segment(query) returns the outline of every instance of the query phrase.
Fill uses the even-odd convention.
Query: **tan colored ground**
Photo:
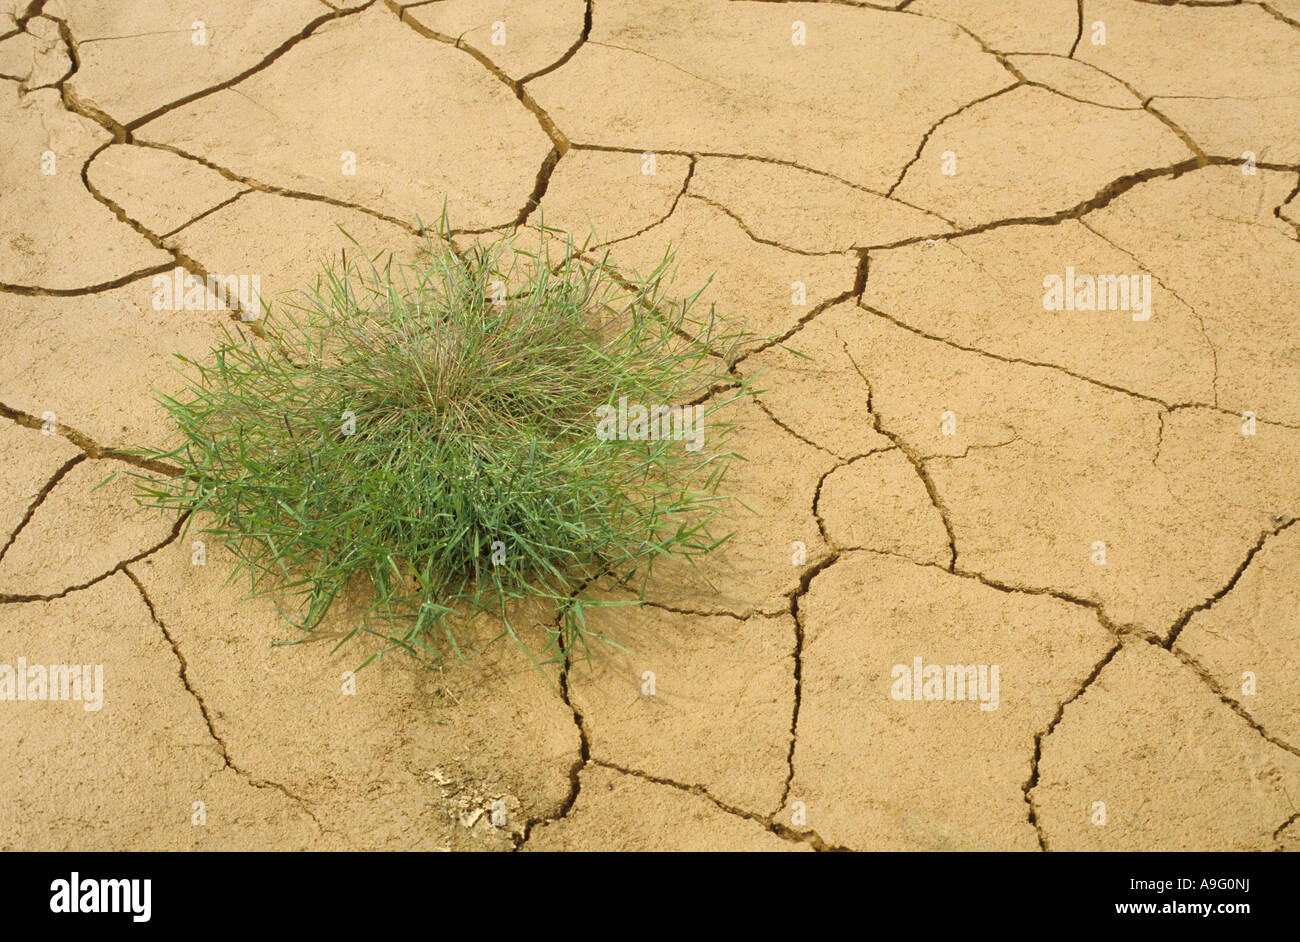
[[[0,701],[0,847],[22,849],[1295,849],[1300,817],[1300,6],[1292,0],[1214,5],[1101,0],[914,0],[895,4],[613,0],[274,1],[0,0],[0,450],[0,664],[102,664],[104,704]],[[316,640],[295,646],[273,603],[223,584],[230,560],[211,545],[201,567],[172,522],[133,504],[118,450],[162,439],[168,428],[150,390],[175,391],[171,354],[202,355],[232,311],[155,311],[150,278],[161,271],[260,275],[268,298],[305,285],[347,232],[367,246],[409,251],[445,200],[460,243],[496,228],[538,223],[599,236],[622,266],[647,268],[675,244],[684,292],[716,275],[705,297],[761,335],[736,368],[764,391],[744,408],[732,491],[756,512],[734,518],[735,539],[699,568],[664,567],[645,607],[601,609],[591,624],[621,642],[557,683],[502,643],[443,673],[390,657],[344,686],[365,645],[331,649],[352,622],[341,606]],[[1150,320],[1119,310],[1044,310],[1044,276],[1076,272],[1151,276]],[[893,669],[914,663],[997,666],[998,704],[893,699]]]

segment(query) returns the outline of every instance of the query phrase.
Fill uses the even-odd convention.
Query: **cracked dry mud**
[[[1292,0],[1213,5],[1129,0],[907,0],[898,3],[594,0],[277,1],[3,0],[0,4],[0,314],[8,354],[0,365],[0,662],[103,664],[103,709],[67,702],[0,702],[0,847],[23,849],[1296,849],[1300,823],[1300,330],[1300,7]],[[167,434],[153,391],[176,392],[171,354],[202,355],[233,311],[156,311],[152,275],[256,272],[273,304],[345,245],[340,226],[366,246],[408,253],[445,202],[461,246],[504,226],[594,232],[620,266],[646,269],[674,244],[684,291],[715,277],[702,298],[759,334],[735,368],[762,391],[742,409],[731,491],[754,511],[731,519],[736,535],[697,569],[665,565],[648,588],[647,605],[596,610],[592,626],[625,645],[546,678],[504,644],[442,673],[390,658],[361,673],[353,696],[339,682],[362,648],[331,649],[351,623],[345,602],[311,642],[295,645],[274,604],[222,583],[230,560],[213,547],[200,567],[175,522],[141,510],[113,471],[140,462],[122,451]],[[1044,277],[1067,271],[1149,276],[1150,319],[1121,310],[1046,310]],[[894,666],[995,665],[998,701],[895,699]],[[521,623],[544,625],[555,613],[528,610]]]

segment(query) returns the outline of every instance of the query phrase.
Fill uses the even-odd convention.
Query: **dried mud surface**
[[[1211,4],[1117,0],[903,0],[897,3],[622,0],[431,0],[423,3],[226,0],[205,16],[171,0],[5,0],[0,7],[0,315],[7,340],[0,387],[0,663],[103,665],[103,703],[0,701],[0,846],[6,849],[723,849],[1290,850],[1300,823],[1300,311],[1300,8],[1290,1]],[[742,408],[732,492],[754,511],[731,520],[736,536],[698,568],[664,567],[642,606],[599,609],[592,626],[625,645],[545,677],[505,644],[440,673],[389,657],[346,684],[362,648],[332,649],[350,623],[342,605],[311,641],[296,645],[273,603],[223,583],[230,561],[210,546],[202,566],[176,523],[139,509],[123,481],[97,486],[168,429],[151,390],[176,391],[172,354],[202,355],[233,310],[156,311],[150,284],[157,273],[259,273],[268,300],[305,284],[344,238],[405,253],[445,203],[460,245],[496,229],[547,224],[605,244],[619,264],[646,270],[677,245],[680,283],[759,333],[735,368],[762,391]],[[1068,271],[1149,277],[1149,319],[1124,309],[1046,310],[1043,279]],[[899,699],[895,675],[916,663],[997,668],[997,699]]]

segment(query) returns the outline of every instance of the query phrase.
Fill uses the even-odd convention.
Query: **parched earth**
[[[1159,4],[1134,0],[906,0],[897,4],[626,0],[434,0],[427,2],[0,0],[0,416],[0,664],[103,666],[102,703],[16,700],[0,674],[0,847],[19,849],[1297,849],[1300,828],[1300,2]],[[739,411],[736,536],[698,569],[663,567],[642,606],[600,609],[592,625],[624,646],[575,661],[567,679],[543,676],[506,643],[442,672],[390,657],[348,679],[365,645],[334,646],[351,622],[342,606],[302,645],[269,601],[226,583],[230,560],[132,499],[130,448],[161,442],[169,430],[153,391],[176,392],[173,353],[202,356],[236,312],[156,308],[154,275],[257,275],[269,301],[313,281],[319,260],[351,243],[406,252],[445,203],[460,243],[539,223],[596,238],[622,266],[647,269],[676,246],[679,281],[758,334],[735,368],[761,391]]]

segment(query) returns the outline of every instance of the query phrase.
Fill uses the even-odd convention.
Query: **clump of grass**
[[[667,297],[671,255],[647,276],[616,275],[602,260],[544,230],[539,249],[529,253],[508,238],[458,254],[432,238],[414,262],[354,258],[326,266],[317,285],[298,302],[267,313],[257,337],[235,327],[204,363],[182,357],[186,392],[160,398],[177,424],[177,437],[162,447],[135,453],[179,465],[184,473],[162,481],[141,476],[140,497],[145,504],[192,514],[187,520],[231,549],[253,590],[293,599],[287,618],[307,631],[316,626],[347,586],[362,578],[374,591],[367,618],[347,635],[372,631],[389,641],[376,655],[397,648],[437,661],[459,650],[456,618],[488,610],[538,665],[600,636],[588,630],[578,590],[602,576],[642,588],[654,562],[670,555],[692,559],[723,542],[709,527],[727,499],[718,490],[733,454],[722,448],[733,427],[717,411],[750,391],[727,372],[742,334],[691,309],[700,292],[676,302]],[[598,406],[616,406],[621,398],[643,405],[701,402],[707,447],[692,451],[680,440],[604,440],[596,434]],[[552,600],[561,608],[546,651],[530,651],[509,620],[508,606],[526,597]],[[733,384],[720,398],[709,392]]]

